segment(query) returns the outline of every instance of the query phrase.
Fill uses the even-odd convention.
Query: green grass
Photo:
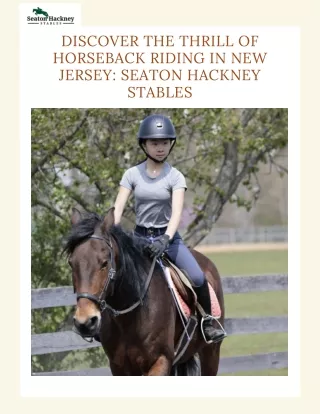
[[[236,294],[225,294],[225,304],[226,316],[227,318],[246,317],[255,317],[262,316],[260,317],[274,316],[287,315],[288,311],[288,296],[287,291],[275,291],[271,292],[255,292]]]
[[[283,352],[287,351],[288,347],[288,337],[287,333],[281,333],[250,334],[246,335],[236,335],[227,337],[223,342],[221,346],[221,356],[224,357],[259,354],[277,352]]]
[[[274,273],[286,273],[288,269],[288,252],[285,250],[272,250],[268,251],[255,251],[233,252],[223,252],[206,254],[215,264],[222,276],[235,275],[248,275]]]

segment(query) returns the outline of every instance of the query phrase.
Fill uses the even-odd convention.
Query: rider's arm
[[[115,223],[113,224],[117,225],[120,224],[122,215],[127,201],[131,193],[131,190],[125,187],[121,186],[120,186],[118,194],[114,205],[115,209],[114,214],[115,219]]]
[[[178,228],[181,219],[183,208],[184,200],[185,188],[181,188],[174,190],[172,193],[172,215],[167,227],[166,234],[169,235],[170,239],[172,239],[174,235]]]

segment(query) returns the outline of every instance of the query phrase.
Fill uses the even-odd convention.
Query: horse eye
[[[101,269],[103,269],[107,267],[108,263],[107,259],[106,261],[103,262],[101,266]]]

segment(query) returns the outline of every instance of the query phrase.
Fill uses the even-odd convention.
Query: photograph
[[[31,108],[31,376],[288,376],[288,108],[38,108]]]

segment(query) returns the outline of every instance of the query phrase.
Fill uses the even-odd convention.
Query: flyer
[[[302,19],[285,17],[285,9],[278,5],[279,12],[275,20],[262,4],[267,18],[262,22],[248,4],[242,17],[238,5],[219,13],[215,4],[198,6],[194,13],[184,7],[160,6],[168,12],[146,11],[130,4],[123,7],[96,2],[19,3],[15,10],[19,27],[19,123],[20,173],[20,271],[17,279],[20,286],[20,392],[23,397],[100,397],[137,398],[150,397],[202,398],[299,397],[302,404],[301,361],[301,301],[300,294],[305,282],[301,277],[300,188],[302,143],[300,134],[301,114],[301,65],[304,49],[302,30],[308,19],[312,28],[312,3]],[[287,221],[287,235],[281,241],[286,242],[287,267],[274,268],[278,256],[262,256],[263,265],[255,271],[255,292],[281,291],[288,311],[275,312],[278,305],[274,301],[274,313],[245,315],[242,326],[232,327],[241,314],[232,314],[229,296],[234,292],[227,285],[228,267],[221,268],[226,310],[224,325],[229,336],[223,341],[219,375],[210,381],[203,375],[217,375],[209,370],[210,360],[201,360],[203,378],[156,380],[157,386],[143,378],[136,381],[128,371],[116,371],[111,362],[111,374],[98,374],[101,355],[100,343],[84,341],[71,334],[72,317],[78,322],[72,311],[71,284],[82,304],[81,294],[92,288],[80,287],[75,264],[68,269],[65,256],[57,258],[71,229],[73,207],[81,216],[90,211],[109,218],[114,225],[117,215],[106,214],[114,206],[119,184],[123,187],[125,170],[142,164],[154,184],[170,162],[187,181],[175,187],[186,189],[184,214],[178,224],[186,244],[205,254],[209,243],[225,245],[215,239],[223,222],[247,230],[233,235],[235,242],[245,242],[244,237],[258,220],[257,206],[262,197],[279,187],[282,193],[279,223]],[[177,229],[164,210],[152,207],[147,211],[156,211],[158,224],[146,215],[134,224],[138,205],[132,198],[123,215],[124,228],[162,228],[167,218],[168,249]],[[173,125],[176,135],[158,136],[169,141],[168,155],[150,156],[152,137],[142,135],[143,123],[152,115],[161,129],[159,117]],[[253,341],[251,351],[228,355],[227,348],[236,335],[267,335],[267,342],[255,353]],[[261,213],[265,222],[272,214],[273,204],[268,205]],[[143,368],[141,376],[160,375],[157,370]],[[259,176],[273,173],[269,188]],[[238,369],[227,368],[227,356],[235,358],[230,364],[240,364]],[[284,373],[257,373],[274,368]],[[248,261],[261,257],[255,249]],[[273,333],[284,343],[277,348]],[[209,257],[219,266],[218,254]],[[98,238],[100,233],[94,230],[89,237]],[[41,295],[51,295],[56,299],[41,299]],[[167,20],[162,18],[173,8]]]

